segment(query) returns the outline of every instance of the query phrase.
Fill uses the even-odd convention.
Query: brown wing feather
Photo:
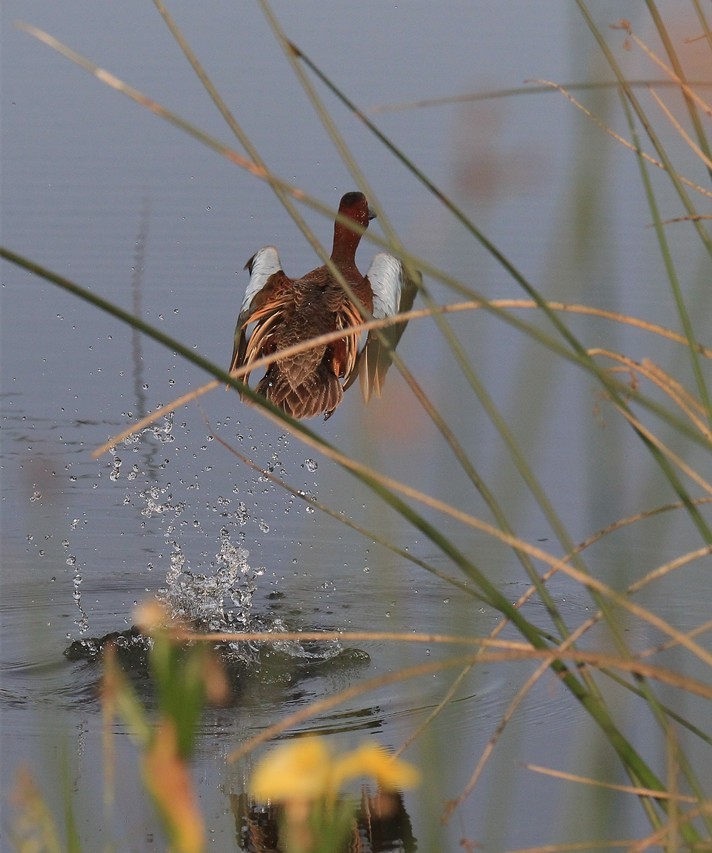
[[[250,363],[263,355],[269,354],[267,339],[271,327],[282,318],[291,301],[290,290],[291,280],[281,271],[270,276],[265,285],[254,297],[248,309],[241,312],[237,321],[234,338],[234,345],[229,372]],[[247,333],[247,326],[257,324],[248,340]],[[249,372],[243,378],[246,383],[249,377]]]

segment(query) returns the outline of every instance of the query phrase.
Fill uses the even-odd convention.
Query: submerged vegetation
[[[501,504],[448,420],[398,353],[393,352],[393,374],[398,371],[491,514],[485,519],[434,494],[426,494],[354,457],[308,426],[285,414],[241,381],[247,369],[227,373],[188,346],[79,285],[4,247],[2,256],[158,341],[205,371],[212,381],[163,407],[98,450],[98,455],[169,411],[227,383],[314,452],[334,461],[397,513],[442,557],[435,566],[417,559],[420,566],[452,581],[452,592],[474,609],[487,605],[503,618],[490,635],[457,625],[449,637],[423,633],[388,637],[388,641],[438,643],[452,651],[444,659],[391,674],[391,682],[456,670],[450,689],[404,748],[427,737],[428,728],[450,703],[469,670],[487,662],[532,661],[532,668],[502,718],[494,722],[490,740],[461,791],[444,790],[443,821],[449,821],[475,789],[511,718],[538,680],[551,672],[603,735],[629,780],[624,786],[596,776],[595,762],[589,779],[574,778],[553,768],[528,768],[576,784],[606,787],[638,800],[650,826],[647,838],[610,839],[604,821],[587,848],[712,850],[712,794],[708,769],[711,762],[712,651],[705,644],[712,622],[682,630],[637,594],[700,560],[708,560],[712,551],[711,486],[707,473],[712,442],[712,398],[709,391],[709,349],[700,339],[710,328],[697,317],[675,246],[675,229],[688,229],[702,253],[706,282],[712,281],[712,244],[707,221],[695,201],[712,197],[691,175],[712,175],[712,158],[705,130],[712,108],[699,89],[687,82],[684,59],[653,2],[646,5],[666,54],[658,55],[623,21],[616,36],[649,57],[652,77],[663,76],[666,86],[647,85],[645,95],[625,77],[607,35],[599,30],[583,1],[578,6],[610,70],[629,130],[625,138],[559,84],[545,83],[591,120],[587,133],[605,132],[637,162],[675,312],[666,328],[608,308],[552,301],[354,103],[315,61],[289,40],[267,3],[262,4],[280,46],[361,191],[372,201],[377,197],[322,100],[321,85],[358,116],[381,143],[508,274],[517,296],[493,299],[404,246],[381,209],[378,214],[386,239],[370,234],[367,239],[399,257],[408,270],[423,272],[418,306],[399,319],[436,325],[453,371],[461,371],[472,396],[490,419],[527,496],[545,519],[557,541],[546,546],[518,535],[509,507]],[[567,529],[526,452],[489,395],[479,366],[473,363],[448,320],[454,312],[486,312],[491,324],[506,324],[534,346],[531,352],[575,368],[595,389],[608,417],[620,417],[648,455],[649,470],[666,483],[668,502],[617,520],[579,544]],[[140,752],[143,778],[172,851],[208,850],[207,835],[190,774],[190,757],[204,700],[220,701],[227,686],[207,647],[231,635],[200,634],[152,614],[145,634],[153,636],[150,667],[158,698],[156,715],[149,715],[111,655],[106,658],[103,699],[108,721],[119,713],[129,724]],[[248,791],[258,800],[280,802],[281,849],[300,852],[337,850],[354,829],[355,803],[342,795],[342,781],[363,775],[375,781],[380,794],[413,785],[426,771],[372,744],[338,756],[321,739],[311,738],[280,745],[259,764]],[[26,30],[113,87],[269,185],[324,262],[328,258],[296,202],[330,216],[331,207],[273,174],[211,82],[161,0],[153,2],[247,156],[239,154],[44,33],[26,25]],[[612,586],[588,557],[593,545],[661,514],[683,514],[690,520],[689,548],[662,564],[649,565],[642,556],[628,585]],[[93,849],[80,840],[70,816],[63,841],[34,778],[26,776],[16,782],[14,844],[19,851]],[[669,339],[685,351],[687,361],[662,364],[588,344],[572,319],[592,316],[607,324],[631,326],[652,337]],[[431,519],[434,512],[506,545],[520,566],[529,588],[512,602],[481,562]],[[238,746],[229,760],[239,762],[263,744],[361,691],[375,690],[384,680],[373,678],[297,711]],[[589,611],[573,625],[547,584],[554,575],[564,575],[589,598]],[[635,722],[643,716],[656,726],[660,743],[649,749],[636,738]],[[388,350],[394,317],[362,324]],[[620,688],[635,696],[635,714],[619,715],[609,694]],[[267,479],[352,526],[335,508],[322,506],[267,470]],[[712,55],[712,35],[700,3],[693,2],[701,33]],[[454,757],[443,753],[427,772],[446,779]],[[648,647],[628,628],[633,624],[653,629],[658,640]],[[672,155],[665,139],[669,127],[683,140],[682,154]],[[234,452],[249,465],[261,468],[218,436],[214,453]],[[670,192],[683,214],[672,222],[663,218]],[[363,532],[407,560],[411,556],[388,538]],[[701,701],[703,723],[688,714],[688,696]],[[454,301],[436,301],[432,282],[450,292]],[[111,733],[107,721],[106,760],[111,765]],[[257,633],[253,639],[269,644],[275,635]],[[109,769],[106,798],[112,809]],[[312,639],[305,633],[278,639]],[[249,363],[251,371],[270,360]],[[595,628],[595,644],[586,641]]]

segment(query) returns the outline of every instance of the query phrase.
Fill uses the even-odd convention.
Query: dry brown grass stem
[[[589,356],[603,356],[624,365],[635,382],[637,375],[644,376],[663,391],[679,408],[705,437],[712,440],[712,433],[704,419],[705,409],[677,380],[649,359],[643,359],[640,363],[624,355],[600,348],[593,348],[588,350]]]
[[[637,654],[637,658],[641,659],[659,654],[670,649],[677,645],[674,641],[670,640],[657,646],[642,651]],[[712,619],[702,623],[687,633],[689,637],[694,637],[699,636],[712,630]]]
[[[674,839],[674,843],[670,844],[670,836],[668,824],[664,824],[660,829],[643,838],[631,843],[628,849],[628,853],[644,853],[649,850],[655,850],[674,851],[680,849],[678,836]],[[704,800],[704,803],[682,814],[676,813],[676,827],[679,831],[681,824],[690,824],[702,815],[712,814],[712,802]],[[698,845],[694,845],[683,849],[708,853],[712,849],[709,843],[703,842]]]
[[[708,169],[712,169],[712,161],[693,140],[673,115],[661,98],[657,94],[654,89],[650,88],[649,92],[669,121],[681,137],[692,150],[702,161]]]
[[[712,220],[712,215],[699,214],[677,217],[661,220],[659,224],[664,225],[687,222],[696,222],[708,220]],[[654,228],[656,224],[651,222],[647,227]]]
[[[293,434],[303,443],[360,477],[376,482],[387,489],[423,504],[487,534],[515,550],[522,551],[535,559],[561,571],[585,587],[595,590],[632,615],[656,627],[679,643],[706,664],[712,666],[712,654],[692,641],[660,617],[630,600],[599,580],[569,565],[564,558],[555,557],[542,549],[503,531],[493,525],[390,477],[384,475],[333,448],[324,445],[309,435],[292,430]],[[267,409],[263,414],[283,428],[288,425]]]
[[[467,784],[459,796],[446,805],[443,820],[447,818],[470,794],[480,779],[482,772],[506,726],[523,699],[536,682],[546,671],[548,665],[542,664],[527,680],[514,697],[502,716],[496,729],[486,746]],[[681,557],[661,567],[627,588],[628,593],[636,592],[648,583],[668,572],[710,553],[712,546],[708,546]],[[599,611],[578,627],[560,648],[564,648],[575,642],[601,619],[603,613]],[[645,650],[635,656],[640,659],[676,646],[677,642],[672,640],[653,649]],[[688,632],[687,636],[692,638],[712,629],[712,620]],[[519,607],[537,590],[532,585],[514,606]],[[490,635],[491,640],[504,626],[507,620],[503,620]],[[555,570],[550,570],[542,579],[545,583],[551,576]],[[627,524],[639,519],[639,516],[624,520]],[[681,501],[675,506],[682,507]]]
[[[712,495],[712,486],[695,470],[670,449],[667,445],[652,432],[637,418],[630,412],[615,404],[613,404],[616,409],[635,429],[663,454],[683,473],[707,493]]]
[[[628,660],[600,653],[582,651],[568,652],[556,647],[548,651],[533,649],[495,651],[459,656],[404,668],[395,672],[364,681],[330,697],[311,703],[259,732],[228,755],[228,762],[235,762],[249,753],[261,744],[349,700],[397,682],[431,675],[452,667],[462,667],[480,663],[499,663],[529,660],[540,660],[549,667],[555,660],[569,660],[579,666],[586,664],[596,668],[618,669],[642,677],[653,679],[712,701],[712,686],[674,671],[632,660]],[[277,641],[290,635],[270,634],[255,635],[263,640]],[[320,634],[319,638],[324,639],[329,634]],[[218,635],[204,635],[213,639]],[[337,639],[345,635],[333,635]],[[295,635],[302,638],[310,635]]]
[[[254,461],[231,445],[214,431],[207,416],[203,412],[203,419],[212,438],[244,464],[278,487],[286,491],[293,496],[368,538],[372,542],[377,543],[455,587],[468,595],[482,599],[472,587],[463,581],[438,569],[433,565],[398,547],[387,539],[370,530],[365,528],[343,513],[324,504],[302,490],[293,487],[270,471],[263,468]]]
[[[513,641],[495,640],[475,636],[398,632],[341,632],[337,631],[281,632],[209,632],[205,633],[194,631],[185,627],[175,627],[170,629],[171,636],[177,641],[186,642],[196,641],[213,642],[316,642],[341,641],[356,642],[364,641],[391,642],[423,644],[473,645],[504,650],[518,653],[535,651],[531,644]]]
[[[652,571],[631,585],[627,589],[628,593],[633,594],[637,592],[646,585],[668,574],[710,554],[712,551],[712,544],[708,544],[694,551],[689,552],[674,559]]]
[[[443,662],[432,662],[411,667],[363,681],[327,698],[314,702],[284,717],[278,722],[258,733],[231,752],[226,759],[232,764],[247,755],[260,745],[320,714],[325,713],[349,700],[374,691],[397,682],[434,674],[452,666],[471,664],[474,660],[472,654]]]
[[[632,143],[617,133],[589,110],[581,103],[567,90],[563,86],[551,81],[534,79],[536,80],[526,81],[548,86],[559,91],[578,109],[598,127],[622,145],[631,151],[641,156],[644,160],[662,171],[667,171],[665,165],[650,155],[641,151]],[[707,198],[712,198],[712,193],[678,173],[679,181]]]
[[[681,500],[652,508],[618,520],[601,529],[577,545],[575,549],[564,559],[569,560],[575,555],[581,553],[606,537],[623,528],[649,519],[664,512],[681,509],[685,506]],[[521,595],[514,606],[519,608],[537,593],[536,588],[532,585]],[[495,637],[507,626],[509,620],[503,619],[495,628],[490,636]],[[712,496],[693,499],[692,503],[696,506],[712,503]],[[558,570],[552,567],[540,578],[545,584]],[[596,620],[601,617],[600,611],[595,618]],[[642,582],[637,582],[642,586]]]
[[[635,840],[596,840],[577,842],[568,844],[550,845],[545,845],[533,847],[512,849],[505,852],[508,853],[589,853],[589,851],[602,850],[606,851],[619,848],[629,850],[631,844],[635,843]]]
[[[673,793],[669,790],[663,791],[605,782],[588,777],[584,777],[563,771],[556,770],[533,764],[523,763],[522,767],[533,772],[562,780],[629,794],[635,796],[649,797],[661,800],[669,800],[674,799],[680,802],[696,805],[699,801],[694,797],[677,793]]]
[[[549,660],[542,662],[528,678],[513,697],[499,721],[495,730],[486,745],[467,783],[459,795],[445,804],[442,815],[442,821],[446,822],[454,811],[467,799],[477,785],[486,765],[493,753],[498,742],[517,709],[526,696],[543,675],[549,670]],[[595,617],[588,620],[571,633],[567,639],[560,644],[559,650],[566,651],[597,621]],[[504,625],[503,621],[495,630],[499,629]],[[515,606],[520,606],[522,599]],[[596,618],[601,616],[600,610]],[[491,633],[490,638],[494,639]]]
[[[651,49],[636,35],[627,21],[624,27],[628,35],[643,52],[691,99],[702,109],[708,117],[712,117],[712,107],[703,100],[685,81],[681,80],[671,67],[670,67]]]
[[[635,603],[599,580],[569,565],[564,558],[555,557],[542,549],[503,531],[493,525],[390,477],[384,475],[332,448],[323,446],[309,436],[302,433],[292,432],[298,439],[308,446],[320,451],[323,455],[345,468],[363,477],[377,482],[386,488],[423,504],[487,534],[513,549],[523,551],[531,557],[561,571],[582,585],[599,593],[634,616],[657,627],[671,638],[675,638],[694,655],[708,665],[712,665],[712,654],[692,641],[660,617]],[[265,415],[269,418],[278,419],[265,409]]]
[[[348,334],[367,332],[373,329],[379,329],[416,319],[423,319],[435,313],[454,313],[470,310],[478,310],[488,305],[498,309],[539,309],[538,305],[532,300],[520,299],[496,299],[486,302],[474,300],[422,309],[416,309],[383,319],[367,321],[349,330]],[[685,337],[664,327],[631,316],[583,305],[552,301],[547,303],[552,310],[602,318],[640,329],[681,344],[689,345]],[[212,380],[157,409],[110,439],[92,452],[92,458],[98,458],[120,442],[147,427],[163,416],[213,390],[223,384],[217,380]],[[280,358],[290,357],[317,346],[322,346],[344,337],[346,333],[339,329],[280,350]],[[247,373],[270,365],[275,360],[274,356],[266,356],[232,372],[233,378],[240,379]],[[694,349],[704,357],[712,360],[712,349],[696,342]]]
[[[677,501],[658,506],[615,521],[593,534],[577,546],[573,553],[579,553],[606,537],[623,528],[639,522],[647,520],[665,512],[681,509],[685,506],[682,501]],[[712,503],[712,497],[700,497],[691,501],[693,505],[698,506]]]
[[[463,668],[457,676],[441,699],[424,720],[415,729],[394,753],[394,757],[400,757],[415,742],[419,739],[439,715],[446,709],[450,702],[454,697],[458,689],[466,677],[472,670],[476,664],[472,663]]]

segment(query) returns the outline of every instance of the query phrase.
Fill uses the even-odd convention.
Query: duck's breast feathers
[[[274,274],[283,272],[278,252],[274,246],[267,246],[260,249],[250,258],[245,267],[250,273],[250,278],[240,310],[240,316],[244,315],[250,311],[254,297],[264,289],[268,281]]]
[[[392,316],[403,310],[409,310],[412,305],[417,289],[417,283],[408,277],[400,260],[392,255],[385,253],[377,253],[373,259],[366,276],[373,292],[373,308],[372,313],[375,319],[381,319]]]

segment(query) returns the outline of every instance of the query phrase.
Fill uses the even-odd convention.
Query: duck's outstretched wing
[[[417,281],[408,276],[401,262],[395,257],[386,253],[378,253],[374,258],[366,276],[373,291],[373,319],[382,319],[410,310],[423,277],[417,272]],[[356,371],[359,375],[363,398],[367,403],[372,394],[381,395],[386,373],[392,362],[392,352],[396,347],[405,329],[406,323],[398,323],[380,330],[387,342],[388,346],[384,345],[375,331],[369,333],[365,345],[359,355],[359,364],[345,388],[355,380]]]
[[[284,276],[277,249],[273,246],[267,246],[262,248],[252,256],[245,266],[250,274],[250,279],[247,286],[238,317],[234,335],[234,343],[229,372],[243,364],[247,345],[246,328],[256,310],[264,305],[274,287],[280,283]],[[279,274],[276,279],[271,277]]]

